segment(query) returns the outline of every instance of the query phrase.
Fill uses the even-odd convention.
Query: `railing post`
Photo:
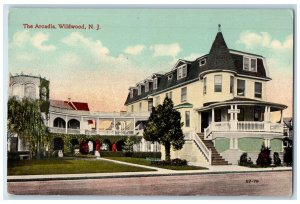
[[[212,163],[212,153],[210,148],[209,151],[209,156],[208,154],[209,161],[210,166]]]

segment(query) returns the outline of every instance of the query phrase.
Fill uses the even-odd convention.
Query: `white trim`
[[[242,52],[236,51],[234,51],[229,49],[229,53],[234,54],[236,54],[250,57],[251,58],[257,58],[262,59],[265,57],[257,55],[244,52],[240,51]]]

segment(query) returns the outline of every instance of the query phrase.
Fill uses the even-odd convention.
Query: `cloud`
[[[132,46],[128,46],[130,47],[125,48],[124,53],[130,54],[133,55],[137,55],[141,53],[145,48],[145,46],[140,44],[138,45]]]
[[[32,36],[28,30],[23,30],[25,31],[20,31],[15,33],[12,38],[12,40],[9,46],[11,47],[9,48],[23,48],[29,46],[27,45],[32,45],[36,48],[42,51],[52,51],[56,49],[57,48],[53,45],[45,45],[45,44],[49,39],[49,35],[41,32],[39,32]]]
[[[205,54],[195,53],[191,53],[191,54],[183,58],[182,59],[190,61],[193,61],[200,57],[204,55]]]
[[[174,43],[172,44],[158,44],[150,46],[150,50],[154,52],[154,56],[167,56],[176,57],[179,52],[181,51],[181,47],[180,46],[178,43]]]
[[[46,34],[40,32],[36,34],[31,38],[31,41],[34,46],[35,47],[42,51],[52,51],[56,49],[57,48],[53,45],[45,45],[44,43],[48,41],[49,40],[49,36],[50,35]]]
[[[285,40],[282,42],[278,41],[280,40],[272,39],[272,38],[270,34],[266,32],[254,33],[256,32],[245,31],[240,34],[240,38],[236,43],[245,45],[247,49],[251,49],[259,47],[270,48],[268,49],[273,49],[276,51],[280,51],[291,50],[293,47],[293,36],[291,35],[287,36]]]
[[[31,37],[30,36],[30,32],[27,30],[22,30],[24,31],[19,31],[14,34],[12,40],[12,42],[10,44],[11,47],[22,47],[28,42],[29,42]]]
[[[74,46],[72,47],[79,46],[83,46],[88,49],[96,55],[99,56],[101,56],[109,54],[109,50],[107,47],[103,46],[102,42],[99,40],[93,41],[92,39],[85,37],[78,32],[74,32],[67,36],[61,41],[69,46]]]

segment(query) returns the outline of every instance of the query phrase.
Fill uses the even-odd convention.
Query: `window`
[[[156,98],[155,102],[155,106],[158,106],[160,103],[160,96],[156,96],[155,100]]]
[[[130,89],[130,98],[133,98],[133,89]]]
[[[139,105],[139,110],[141,113],[142,109],[142,102],[140,102]]]
[[[35,85],[33,84],[26,84],[25,86],[24,95],[25,97],[30,99],[34,99],[36,98],[36,94]]]
[[[203,94],[206,94],[207,92],[207,80],[208,79],[204,78],[203,85]]]
[[[138,85],[138,95],[141,95],[141,85]]]
[[[237,83],[237,95],[240,96],[245,96],[245,80],[239,80],[238,78]]]
[[[215,89],[214,87],[215,92],[222,92],[222,75],[215,75],[214,77]]]
[[[257,72],[255,71],[257,71],[257,60],[256,58],[244,57],[243,60],[243,69],[247,71]]]
[[[230,93],[233,93],[234,89],[234,77],[232,76],[230,76]]]
[[[151,100],[152,101],[148,101],[148,111],[150,111],[151,113],[153,105],[153,101]]]
[[[206,64],[206,59],[204,59],[206,58],[202,59],[199,61],[199,65],[200,67]]]
[[[190,111],[186,111],[185,114],[185,125],[186,127],[190,127]]]
[[[135,106],[131,105],[131,112],[134,112],[134,107]]]
[[[185,88],[181,88],[181,102],[186,102],[187,100],[187,87],[183,87]]]
[[[158,78],[154,78],[153,83],[153,88],[154,90],[157,89],[158,83]]]
[[[168,80],[171,80],[173,76],[174,75],[170,74],[168,76]]]
[[[145,87],[145,92],[148,92],[149,90],[149,82],[146,82]]]
[[[172,99],[172,90],[171,92],[167,92],[166,95],[167,98]]]
[[[262,98],[262,83],[259,82],[255,82],[255,97],[260,98]]]
[[[185,64],[183,65],[179,67],[178,66],[177,73],[177,80],[184,78],[187,76],[187,65]]]

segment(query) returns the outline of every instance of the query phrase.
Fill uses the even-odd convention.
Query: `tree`
[[[157,142],[165,146],[165,160],[170,161],[170,152],[171,146],[176,150],[180,150],[183,146],[185,142],[183,133],[181,127],[184,125],[181,122],[181,116],[179,112],[172,108],[174,107],[172,100],[166,97],[162,105],[158,105],[156,108],[152,107],[152,112],[147,122],[146,121],[146,126],[144,130],[143,136],[145,140],[153,142]]]
[[[133,137],[130,137],[128,136],[125,141],[124,145],[123,146],[123,151],[124,151],[126,156],[132,156],[133,151],[133,147],[135,143],[135,139],[134,141]]]
[[[31,156],[39,157],[40,153],[40,148],[49,141],[47,136],[48,130],[44,123],[40,109],[40,100],[32,100],[25,98],[20,100],[15,97],[13,97],[8,99],[8,131],[9,135],[14,134],[18,134],[19,137],[26,142],[29,143]]]

